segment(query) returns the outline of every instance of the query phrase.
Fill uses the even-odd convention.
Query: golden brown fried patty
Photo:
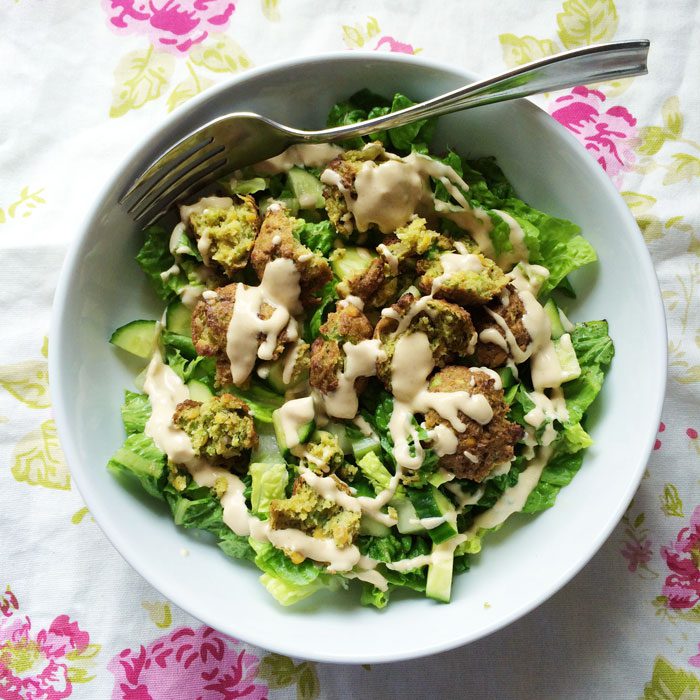
[[[339,302],[335,311],[329,315],[326,321],[319,329],[320,335],[312,344],[311,353],[310,385],[324,394],[333,393],[338,387],[338,374],[343,368],[343,357],[342,346],[346,341],[355,344],[372,337],[372,325],[363,313],[352,304]],[[365,382],[364,378],[358,378],[355,385],[357,389]]]
[[[201,298],[193,310],[191,323],[192,339],[198,355],[215,357],[217,361],[216,382],[218,386],[232,383],[230,364],[226,353],[227,333],[234,309],[237,284],[233,283],[215,290],[217,298],[209,299]],[[285,329],[278,337],[278,342],[272,359],[277,359],[282,353],[289,340]],[[267,319],[272,315],[273,309],[267,304],[263,303],[259,316],[263,319]],[[264,341],[264,336],[260,335],[260,342]]]
[[[323,256],[313,252],[298,241],[292,232],[296,221],[283,208],[274,210],[268,209],[253,248],[251,256],[251,263],[259,279],[262,279],[267,263],[275,259],[282,258],[292,260],[300,275],[301,301],[304,307],[314,306],[318,301],[317,292],[332,279],[332,271],[328,262]]]
[[[505,333],[485,309],[489,309],[501,316],[512,333],[520,349],[524,351],[532,340],[522,321],[525,310],[523,303],[516,290],[512,285],[508,285],[502,294],[483,308],[476,308],[472,310],[472,316],[477,332],[491,328],[496,330],[505,340]],[[509,355],[506,351],[497,345],[479,340],[476,347],[475,360],[478,365],[495,369],[505,365]]]
[[[409,333],[422,332],[428,336],[436,367],[441,367],[459,357],[466,357],[475,332],[469,312],[460,306],[443,300],[430,299],[425,308],[414,316],[405,332]],[[385,359],[378,362],[377,375],[389,390],[391,386],[391,365],[396,342],[399,338],[394,335],[400,322],[395,319],[384,315],[375,326],[374,337],[380,340],[385,353]],[[406,315],[419,300],[410,293],[406,293],[390,308],[402,318]]]
[[[429,384],[429,392],[446,392],[465,391],[471,394],[481,394],[485,396],[493,411],[493,419],[484,426],[459,412],[459,417],[466,425],[465,431],[458,434],[458,445],[455,454],[441,456],[439,465],[457,476],[479,482],[483,481],[495,467],[511,460],[514,455],[514,446],[522,436],[524,430],[518,425],[507,420],[508,407],[505,403],[502,389],[497,389],[493,378],[477,368],[469,368],[461,366],[447,366],[435,374]],[[441,423],[451,428],[449,422],[441,418],[437,411],[431,410],[425,416],[426,425],[430,429]]]

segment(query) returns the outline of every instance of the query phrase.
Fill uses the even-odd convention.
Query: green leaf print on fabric
[[[139,50],[130,52],[124,56],[115,69],[115,84],[113,90],[113,99],[109,114],[111,118],[121,117],[129,111],[143,107],[148,102],[154,100],[161,96],[167,88],[175,68],[175,59],[167,53],[157,51],[150,45],[146,50]]]
[[[673,154],[671,163],[667,168],[667,172],[663,180],[663,185],[668,185],[685,181],[689,181],[696,177],[700,177],[700,158],[684,153]]]
[[[700,680],[694,674],[673,666],[664,658],[659,656],[655,662],[651,681],[644,687],[644,693],[639,700],[700,700]]]
[[[17,199],[9,204],[6,211],[3,207],[0,207],[0,224],[6,223],[13,219],[24,218],[28,218],[34,211],[37,206],[45,203],[46,200],[41,196],[44,190],[43,187],[30,192],[30,186],[24,186]]]
[[[232,39],[224,35],[219,35],[204,43],[195,47],[190,51],[189,58],[194,65],[199,66],[216,73],[232,73],[251,67],[252,63],[240,45]]]
[[[685,517],[683,510],[683,503],[677,487],[671,483],[667,483],[664,487],[663,493],[660,495],[661,509],[664,514],[670,517]]]
[[[504,60],[507,66],[512,67],[516,67],[532,61],[552,55],[559,51],[559,47],[554,41],[547,39],[541,40],[529,35],[519,37],[513,34],[508,33],[499,35],[499,41],[502,48]]]
[[[270,689],[279,689],[296,685],[296,694],[297,700],[315,700],[319,695],[320,687],[315,664],[311,662],[303,662],[297,665],[288,657],[278,654],[269,654],[262,659],[258,668],[258,678],[266,682]]]
[[[562,4],[562,12],[557,15],[558,35],[564,47],[568,49],[572,49],[611,40],[615,34],[618,24],[618,17],[616,8],[613,0],[568,0]]]

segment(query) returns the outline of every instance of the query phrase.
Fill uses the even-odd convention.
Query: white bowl
[[[484,552],[475,560],[470,571],[455,578],[452,603],[446,606],[418,596],[398,595],[384,611],[360,607],[357,593],[324,595],[291,608],[281,608],[258,582],[258,570],[244,562],[231,560],[205,538],[175,527],[165,506],[116,480],[104,466],[124,437],[119,411],[124,388],[132,388],[135,370],[107,342],[113,328],[135,318],[155,318],[161,309],[133,258],[142,242],[139,231],[116,203],[117,197],[160,152],[200,124],[229,111],[252,110],[297,127],[321,127],[331,104],[365,86],[386,96],[398,91],[421,100],[468,83],[475,77],[461,69],[403,55],[349,52],[284,62],[256,69],[211,90],[174,112],[120,167],[93,206],[66,259],[55,298],[50,365],[52,395],[60,438],[75,481],[94,517],[123,557],[162,594],[196,617],[223,632],[280,653],[327,662],[364,663],[406,659],[439,652],[476,640],[516,620],[552,595],[587,563],[620,519],[639,484],[657,427],[664,393],[666,369],[666,341],[663,309],[653,267],[635,222],[604,172],[565,129],[531,103],[523,101],[495,105],[440,118],[437,145],[449,144],[465,155],[494,155],[522,197],[537,208],[576,221],[600,254],[600,262],[573,276],[580,297],[570,309],[573,320],[608,318],[617,353],[602,394],[592,410],[590,429],[595,441],[573,483],[561,491],[555,507],[535,517],[515,516],[499,533],[486,539]]]

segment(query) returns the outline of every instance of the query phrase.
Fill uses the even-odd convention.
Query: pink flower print
[[[89,634],[83,631],[65,615],[57,616],[47,630],[42,628],[36,635],[32,633],[32,623],[28,617],[17,617],[12,610],[0,617],[0,690],[3,700],[61,700],[70,696],[72,692],[72,685],[68,673],[69,669],[66,657],[73,652],[82,653],[89,645]],[[19,607],[15,598],[15,611]]]
[[[392,52],[410,54],[414,54],[415,52],[414,47],[410,44],[404,43],[396,40],[390,36],[382,36],[378,42],[374,49],[375,51],[382,50]]]
[[[700,644],[698,644],[698,649],[699,653],[689,659],[689,664],[696,667],[700,668]]]
[[[19,605],[18,601],[8,584],[5,594],[0,599],[0,613],[4,617],[9,617],[18,609]]]
[[[634,574],[639,566],[647,564],[652,558],[651,542],[648,538],[642,542],[635,539],[626,540],[624,547],[620,551],[623,557],[628,560],[628,570]]]
[[[579,86],[574,88],[567,94],[560,96],[548,108],[549,114],[571,131],[590,153],[594,156],[616,185],[620,186],[623,173],[629,170],[634,162],[633,144],[637,134],[636,125],[637,121],[625,107],[614,106],[602,111],[606,97],[602,92]]]
[[[117,32],[128,34],[146,34],[153,45],[157,47],[173,53],[186,53],[193,46],[205,40],[211,31],[222,32],[226,27],[235,9],[235,4],[227,0],[102,0],[103,9],[110,15],[109,22]]]
[[[259,659],[248,651],[237,641],[225,636],[206,626],[195,629],[183,627],[158,638],[145,647],[141,645],[138,651],[125,649],[112,659],[107,668],[116,676],[111,700],[170,700],[176,697],[206,700],[233,700],[239,698],[250,700],[267,700],[267,685],[255,683]]]
[[[685,609],[694,607],[700,600],[700,506],[697,506],[692,514],[689,526],[680,530],[675,541],[668,546],[661,549],[662,556],[671,572],[667,577],[662,589],[662,593],[667,599],[667,606],[676,609]]]

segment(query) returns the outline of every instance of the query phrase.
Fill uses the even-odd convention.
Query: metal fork
[[[566,52],[539,60],[447,93],[399,111],[358,123],[315,131],[306,131],[288,127],[255,113],[241,112],[224,115],[206,124],[178,142],[151,164],[121,198],[120,202],[138,223],[145,225],[154,221],[178,200],[186,199],[224,174],[277,155],[293,144],[336,142],[407,124],[419,120],[478,106],[579,85],[646,74],[650,41],[643,40],[609,43]]]

